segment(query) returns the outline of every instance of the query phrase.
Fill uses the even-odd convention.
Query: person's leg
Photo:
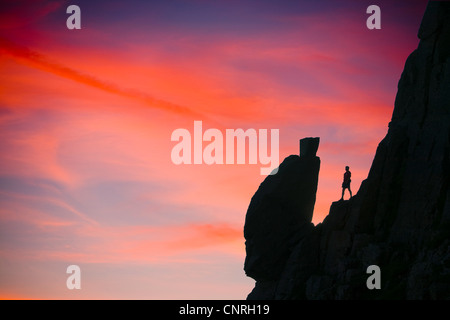
[[[346,188],[342,188],[342,195],[340,200],[343,200],[345,189]]]
[[[352,197],[352,192],[350,188],[350,185],[348,189],[349,190],[350,196],[351,199]]]

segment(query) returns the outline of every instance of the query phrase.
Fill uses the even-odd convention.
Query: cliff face
[[[380,142],[369,174],[356,195],[349,201],[333,202],[329,214],[321,224],[312,227],[310,205],[314,204],[317,181],[307,180],[304,174],[294,175],[300,170],[292,156],[285,159],[278,174],[267,178],[253,198],[247,213],[245,231],[247,254],[245,269],[247,274],[256,280],[256,286],[247,299],[437,299],[450,298],[450,11],[449,2],[430,2],[419,30],[420,44],[407,60],[400,80],[393,114],[386,137]],[[381,273],[381,289],[369,290],[366,285],[367,269],[371,265],[379,266]],[[298,186],[291,188],[299,178],[312,188],[307,191]],[[255,203],[266,186],[271,190],[270,194]]]

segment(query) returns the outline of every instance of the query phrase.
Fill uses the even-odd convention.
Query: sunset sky
[[[176,165],[171,161],[172,131],[182,127],[193,133],[194,120],[202,121],[204,129],[279,129],[279,160],[299,152],[299,138],[320,137],[321,168],[313,224],[320,223],[328,213],[331,202],[340,199],[342,177],[346,165],[350,166],[354,195],[367,175],[378,144],[387,132],[399,80],[406,58],[418,45],[417,33],[427,1],[390,0],[370,1],[239,0],[103,1],[7,1],[0,5],[0,298],[51,299],[245,299],[255,283],[243,271],[245,252],[243,229],[246,211],[252,196],[264,178],[260,173],[261,164]],[[381,31],[366,28],[367,7],[376,3],[381,9]],[[73,3],[81,8],[81,30],[68,30],[66,8]],[[68,290],[66,268],[73,263],[81,268],[81,290]]]

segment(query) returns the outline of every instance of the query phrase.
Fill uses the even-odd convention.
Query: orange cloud
[[[22,46],[16,44],[0,36],[0,51],[8,55],[13,58],[18,62],[40,70],[48,72],[101,90],[110,93],[140,101],[150,107],[185,115],[196,116],[200,115],[188,108],[152,97],[144,93],[135,91],[130,89],[123,89],[111,83],[106,82],[89,75],[83,74],[75,70],[52,61],[46,57],[37,52]]]
[[[40,298],[33,297],[26,295],[19,294],[15,294],[11,292],[4,292],[0,293],[0,300],[37,300]]]

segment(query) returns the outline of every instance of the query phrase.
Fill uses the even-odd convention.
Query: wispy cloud
[[[90,75],[79,72],[66,66],[60,64],[35,51],[23,46],[14,43],[3,37],[0,37],[0,52],[8,55],[18,62],[40,70],[48,72],[101,90],[110,93],[125,97],[141,102],[150,107],[164,110],[179,114],[191,116],[200,116],[198,113],[186,107],[182,106],[163,100],[158,99],[145,93],[129,89],[122,88],[112,83],[107,82]]]

